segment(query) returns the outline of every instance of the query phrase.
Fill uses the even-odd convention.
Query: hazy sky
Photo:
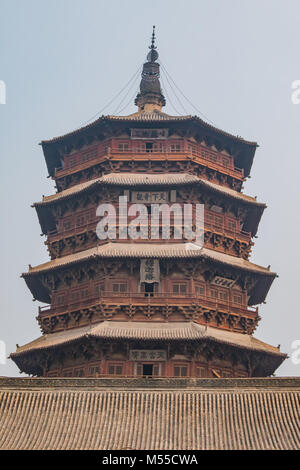
[[[0,79],[6,83],[6,104],[0,104],[1,198],[1,305],[0,340],[5,341],[8,353],[15,350],[16,342],[21,345],[38,337],[40,333],[36,320],[38,302],[32,302],[32,296],[20,275],[30,264],[35,265],[47,261],[48,256],[35,211],[29,205],[54,191],[54,183],[49,179],[39,142],[78,128],[104,107],[121,89],[145,60],[153,23],[157,28],[157,43],[161,60],[179,87],[204,115],[220,128],[259,143],[250,179],[245,183],[245,192],[268,204],[260,226],[251,260],[280,273],[269,293],[267,304],[260,307],[261,321],[255,336],[276,346],[280,343],[282,351],[292,354],[292,342],[300,339],[299,298],[299,171],[299,140],[300,106],[291,102],[292,82],[300,79],[300,4],[299,0],[185,0],[126,0],[0,0]],[[125,106],[122,115],[134,112],[133,96],[137,82],[121,104],[124,92],[103,113],[111,114]],[[173,108],[168,100],[165,111],[175,115],[174,106],[182,114],[197,114],[190,104],[182,99],[183,109],[164,80]],[[300,375],[300,367],[289,359],[277,370],[277,375]],[[18,368],[10,361],[0,366],[0,375],[18,375]]]

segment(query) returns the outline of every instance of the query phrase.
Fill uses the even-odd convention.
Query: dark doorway
[[[146,152],[152,152],[153,148],[153,143],[149,142],[147,142],[146,145]]]
[[[145,283],[145,297],[153,297],[154,289],[154,283]]]
[[[153,374],[153,364],[143,364],[143,376],[152,376]]]

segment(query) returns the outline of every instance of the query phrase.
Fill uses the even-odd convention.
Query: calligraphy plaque
[[[212,284],[217,286],[229,288],[233,286],[235,284],[235,280],[229,279],[219,276],[215,276],[211,283]]]
[[[137,139],[166,139],[168,136],[168,129],[164,128],[165,129],[131,129],[131,137]]]
[[[160,280],[160,275],[159,260],[157,259],[141,259],[140,270],[140,282],[146,282],[150,283],[155,282],[159,282]]]
[[[168,191],[132,191],[131,197],[131,201],[134,203],[165,203],[169,201],[169,195]]]
[[[166,352],[165,350],[130,350],[129,353],[129,360],[132,361],[165,361],[167,357]]]

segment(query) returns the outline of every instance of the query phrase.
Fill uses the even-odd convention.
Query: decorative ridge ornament
[[[147,56],[148,63],[149,62],[155,62],[158,58],[159,56],[157,50],[156,52],[157,46],[155,46],[155,26],[153,26],[153,31],[152,35],[151,46],[149,46],[150,51]]]

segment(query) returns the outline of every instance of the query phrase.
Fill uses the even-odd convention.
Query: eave
[[[249,215],[246,220],[244,230],[252,233],[253,236],[256,235],[259,223],[264,210],[267,206],[263,203],[259,202],[255,198],[234,190],[187,173],[147,174],[121,173],[110,173],[94,179],[74,186],[50,196],[44,196],[42,201],[36,202],[33,205],[36,209],[42,231],[45,234],[55,228],[55,222],[49,208],[54,205],[58,204],[70,199],[79,197],[87,192],[91,192],[100,187],[106,185],[133,188],[156,187],[166,186],[175,188],[186,185],[197,185],[207,191],[218,194],[227,199],[235,201],[249,207]]]
[[[279,348],[272,346],[249,335],[201,325],[195,322],[137,322],[106,321],[83,327],[70,329],[60,332],[46,334],[27,344],[17,348],[16,353],[11,353],[10,357],[14,358],[31,352],[50,349],[69,344],[84,338],[94,338],[112,340],[165,341],[179,341],[186,340],[190,341],[201,340],[211,340],[216,342],[233,346],[237,348],[266,353],[284,358],[287,357],[285,353],[280,352]]]
[[[268,269],[250,262],[241,258],[214,251],[206,248],[198,249],[190,249],[191,244],[183,243],[166,244],[142,243],[137,244],[109,242],[86,250],[59,258],[53,260],[35,267],[30,267],[28,272],[22,274],[28,287],[32,293],[34,298],[43,302],[50,303],[50,297],[42,283],[40,276],[45,273],[49,273],[66,268],[95,259],[104,259],[108,260],[119,259],[153,258],[164,259],[201,259],[206,260],[216,265],[227,266],[232,269],[248,273],[258,277],[258,282],[250,296],[249,305],[253,305],[261,303],[264,301],[273,281],[277,275]]]
[[[256,149],[258,145],[256,142],[248,141],[217,128],[207,123],[197,116],[170,116],[164,113],[134,113],[133,115],[125,116],[102,116],[93,122],[83,127],[71,132],[49,140],[45,140],[41,142],[49,174],[54,177],[54,169],[61,166],[60,157],[60,153],[66,153],[68,148],[80,148],[85,139],[92,141],[95,139],[102,139],[105,134],[110,134],[112,130],[121,128],[126,129],[130,125],[136,127],[163,127],[182,128],[187,127],[195,131],[199,138],[206,140],[218,148],[227,150],[235,159],[235,166],[244,169],[244,174],[247,178],[250,172]],[[145,114],[150,114],[149,118],[145,119]]]

